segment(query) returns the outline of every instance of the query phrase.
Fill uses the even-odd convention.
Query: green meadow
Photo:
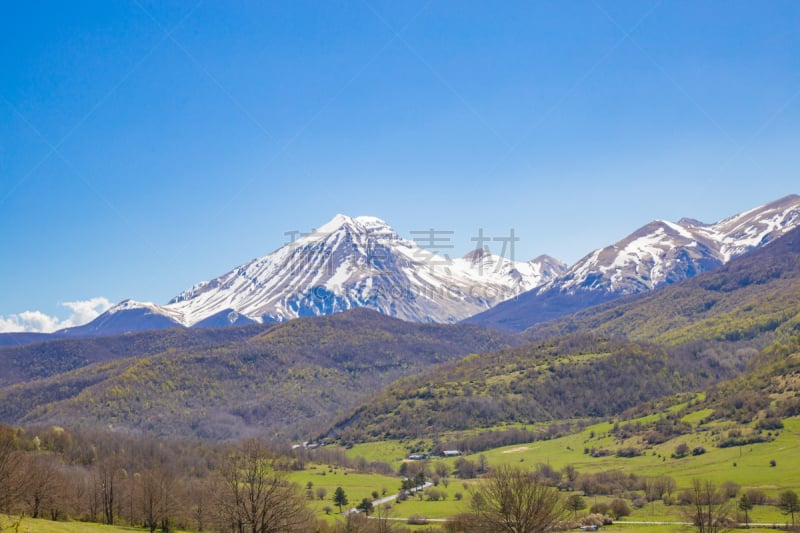
[[[677,483],[677,492],[690,486],[694,479],[713,481],[717,486],[729,481],[740,485],[742,491],[758,489],[774,499],[783,490],[800,491],[800,418],[784,419],[784,429],[776,430],[773,441],[727,448],[714,447],[714,434],[738,427],[733,423],[717,422],[698,425],[710,412],[705,410],[687,414],[680,419],[695,426],[696,431],[647,448],[642,456],[627,458],[614,456],[592,457],[587,451],[593,448],[614,450],[622,447],[643,444],[637,437],[621,441],[611,434],[614,423],[605,422],[592,425],[579,432],[555,439],[502,447],[482,452],[490,465],[517,464],[532,468],[545,463],[558,471],[571,464],[581,473],[592,473],[614,470],[646,477],[671,476]],[[481,481],[450,477],[447,487],[438,486],[447,495],[443,501],[429,501],[412,497],[405,502],[392,504],[391,516],[399,518],[420,515],[433,519],[443,519],[469,510],[470,486]],[[625,522],[682,522],[686,520],[680,506],[654,501],[638,509],[633,508],[630,516],[605,529],[609,531],[655,533],[692,529],[676,524],[662,525],[634,524]],[[387,461],[397,468],[411,450],[420,448],[421,442],[383,441],[355,445],[347,452],[348,456]],[[354,477],[352,486],[341,473],[338,478],[347,492],[360,495],[382,486],[389,486],[390,492],[399,488],[399,479],[383,476]],[[790,521],[774,505],[755,506],[749,513],[749,522],[781,526]],[[707,452],[701,455],[673,458],[677,446],[683,442],[691,448],[702,446]],[[649,415],[620,424],[653,422],[659,415]],[[611,500],[608,496],[587,497],[587,506]],[[669,412],[680,412],[687,404],[670,407]],[[751,527],[750,531],[771,531],[772,527]],[[456,459],[435,459],[430,461],[443,461],[453,466]],[[465,456],[474,462],[479,454]],[[309,472],[296,474],[306,480]],[[456,499],[456,493],[460,493],[461,499]]]

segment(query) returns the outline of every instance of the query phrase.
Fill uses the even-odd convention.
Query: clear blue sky
[[[452,230],[457,253],[466,252],[479,227],[490,235],[504,235],[513,227],[520,238],[515,258],[528,259],[544,252],[571,263],[592,249],[615,241],[651,219],[688,216],[711,221],[797,191],[800,131],[800,3],[793,1],[654,2],[650,1],[500,2],[429,1],[143,2],[8,2],[0,19],[0,275],[0,319],[29,310],[65,318],[71,311],[61,304],[103,296],[114,303],[126,297],[163,303],[185,288],[281,246],[285,230],[309,230],[339,213],[381,216],[405,236],[424,228]]]

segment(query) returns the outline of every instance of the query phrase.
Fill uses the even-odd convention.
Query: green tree
[[[748,498],[747,492],[740,497],[738,501],[738,508],[745,513],[745,526],[749,528],[749,511],[753,508],[753,504],[749,497]]]
[[[573,494],[568,497],[565,503],[565,508],[570,511],[574,512],[574,517],[577,518],[577,512],[582,510],[586,508],[586,504],[585,500],[581,495],[577,494]]]
[[[800,502],[797,493],[791,490],[787,490],[780,494],[778,503],[777,505],[783,514],[787,515],[791,515],[792,523],[793,527],[795,524],[795,513],[800,512]]]
[[[356,508],[361,511],[363,511],[366,516],[369,516],[369,514],[373,509],[373,505],[371,501],[367,498],[363,498]]]
[[[342,487],[337,487],[334,493],[333,501],[339,508],[340,514],[342,511],[342,507],[348,504],[348,499],[344,490]]]

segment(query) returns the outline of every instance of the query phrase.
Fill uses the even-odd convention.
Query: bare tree
[[[0,426],[0,509],[6,514],[11,514],[13,504],[14,506],[19,496],[19,487],[17,483],[17,474],[21,466],[22,454],[17,450],[16,435],[14,429],[6,426]]]
[[[729,530],[732,523],[730,516],[732,511],[731,499],[717,489],[713,482],[695,479],[689,492],[690,498],[690,508],[688,517],[698,529],[699,533],[718,533]]]
[[[777,506],[784,515],[791,515],[792,523],[793,527],[795,524],[795,514],[800,512],[800,500],[796,492],[788,490],[780,494]]]
[[[100,493],[104,519],[106,524],[113,525],[115,516],[115,502],[117,483],[122,473],[120,457],[114,452],[98,464],[98,471],[100,487]]]
[[[50,455],[33,454],[26,457],[24,462],[27,481],[24,488],[25,500],[31,518],[38,518],[48,510],[52,518],[57,519],[59,514],[57,502],[58,496],[61,492],[61,486],[64,482],[59,463]]]
[[[223,529],[237,533],[301,532],[310,530],[313,517],[306,507],[300,487],[287,481],[282,473],[276,467],[277,456],[257,440],[248,440],[230,450],[221,469],[221,489],[218,501],[219,515],[226,523],[220,524]]]
[[[473,490],[471,506],[474,523],[479,527],[475,531],[486,531],[516,533],[538,533],[551,530],[555,524],[564,517],[565,511],[557,490],[539,483],[531,473],[515,467],[504,465],[491,471],[486,481]]]
[[[392,515],[392,506],[388,503],[375,507],[374,520],[376,524],[375,529],[376,533],[391,533],[394,529],[392,522],[390,519]]]
[[[187,490],[184,498],[188,503],[188,509],[190,516],[196,524],[196,530],[200,532],[204,531],[209,524],[209,520],[213,513],[211,506],[211,487],[207,480],[201,480],[197,479],[192,483],[187,484]]]
[[[160,526],[165,531],[169,530],[170,517],[174,509],[174,487],[176,483],[175,475],[167,465],[160,465],[142,473],[140,482],[141,490],[141,499],[144,525],[150,528],[151,533]]]

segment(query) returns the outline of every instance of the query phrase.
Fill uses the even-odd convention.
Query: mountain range
[[[203,281],[180,293],[165,305],[126,300],[116,305],[87,325],[58,332],[59,336],[88,336],[173,327],[216,327],[254,323],[281,322],[293,318],[327,315],[359,307],[370,308],[388,316],[416,322],[454,323],[492,307],[498,303],[549,281],[567,269],[562,262],[544,255],[527,262],[519,262],[492,254],[486,249],[477,249],[462,257],[453,259],[434,253],[416,241],[403,238],[385,222],[375,217],[336,215],[333,219],[315,230],[263,257],[253,260],[209,281]]]
[[[512,331],[519,331],[536,324],[574,313],[583,309],[627,295],[644,293],[659,287],[673,284],[719,267],[732,259],[766,245],[800,225],[800,196],[791,195],[711,224],[685,218],[675,223],[656,219],[614,244],[591,252],[558,276],[536,288],[468,319],[467,322]]]
[[[791,195],[709,225],[687,217],[676,222],[654,220],[614,244],[592,251],[570,267],[546,254],[529,261],[515,261],[479,248],[462,257],[453,259],[435,253],[423,243],[403,238],[383,220],[374,217],[338,215],[322,226],[263,257],[257,258],[209,281],[203,281],[180,293],[164,305],[126,299],[87,324],[57,332],[48,337],[29,334],[1,334],[0,345],[21,344],[51,338],[99,336],[176,327],[217,327],[286,321],[297,317],[322,316],[365,306],[388,316],[415,322],[455,323],[461,321],[514,332],[627,295],[643,293],[712,270],[752,250],[764,246],[800,224],[800,196]]]
[[[423,433],[498,424],[613,415],[642,402],[702,388],[739,374],[758,359],[757,351],[800,334],[800,227],[768,244],[733,258],[720,268],[645,293],[633,294],[517,334],[466,324],[423,324],[399,320],[369,309],[357,308],[328,316],[306,317],[283,322],[218,328],[174,328],[113,336],[54,340],[0,349],[0,422],[111,427],[121,431],[192,435],[215,440],[267,433],[295,439],[334,425],[334,433],[357,440],[390,435],[416,437]]]

